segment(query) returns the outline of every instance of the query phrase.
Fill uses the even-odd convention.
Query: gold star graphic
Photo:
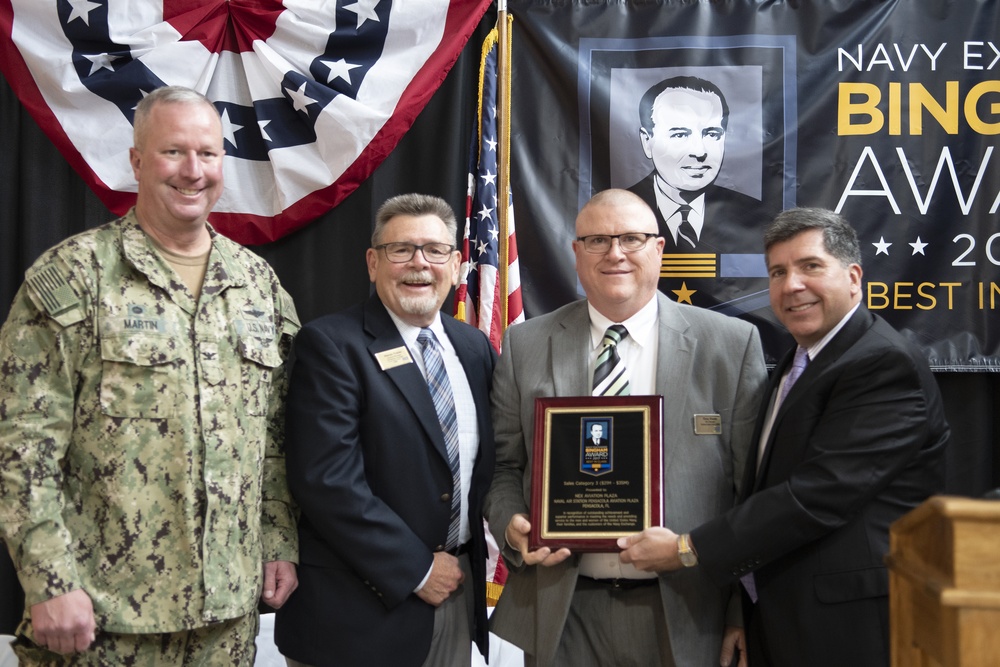
[[[690,290],[686,287],[686,283],[682,282],[681,288],[677,290],[671,290],[677,297],[677,303],[685,303],[693,305],[690,297],[697,291],[695,290]]]

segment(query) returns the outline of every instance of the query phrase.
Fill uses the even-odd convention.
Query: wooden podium
[[[1000,501],[934,496],[893,524],[890,529],[890,551],[886,558],[890,579],[891,667],[983,667],[1000,665]]]

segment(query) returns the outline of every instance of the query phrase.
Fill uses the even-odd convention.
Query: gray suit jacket
[[[702,309],[678,304],[657,293],[659,326],[656,392],[664,396],[664,523],[682,533],[728,510],[738,496],[745,463],[755,450],[751,438],[766,376],[759,336],[751,324]],[[579,301],[507,329],[493,381],[492,404],[497,453],[496,471],[484,510],[498,544],[505,545],[504,531],[513,514],[529,512],[534,405],[535,397],[588,395],[590,391],[590,323],[586,301]],[[491,619],[491,630],[534,656],[539,666],[551,665],[564,625],[578,575],[578,555],[554,567],[525,567],[519,553],[505,547],[504,554],[511,570],[503,593]],[[738,597],[731,588],[718,588],[697,567],[660,575],[659,583],[675,661],[678,665],[717,665],[725,624],[740,624]],[[722,420],[722,435],[694,435],[693,414],[719,414]]]

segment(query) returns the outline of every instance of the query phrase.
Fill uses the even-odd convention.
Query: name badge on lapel
[[[408,350],[404,345],[396,348],[376,353],[375,357],[382,371],[386,371],[392,368],[403,365],[413,363],[413,360]]]
[[[718,435],[722,434],[721,416],[717,414],[694,414],[694,433],[697,435]]]

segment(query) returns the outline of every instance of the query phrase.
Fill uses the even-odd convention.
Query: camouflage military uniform
[[[282,436],[285,379],[282,363],[298,325],[292,302],[265,261],[212,231],[214,244],[198,302],[153,247],[131,212],[119,220],[70,238],[47,252],[30,268],[0,335],[0,534],[9,546],[29,606],[79,588],[92,597],[98,630],[116,633],[165,633],[200,627],[253,612],[262,588],[262,561],[297,560],[297,535],[285,477]]]

